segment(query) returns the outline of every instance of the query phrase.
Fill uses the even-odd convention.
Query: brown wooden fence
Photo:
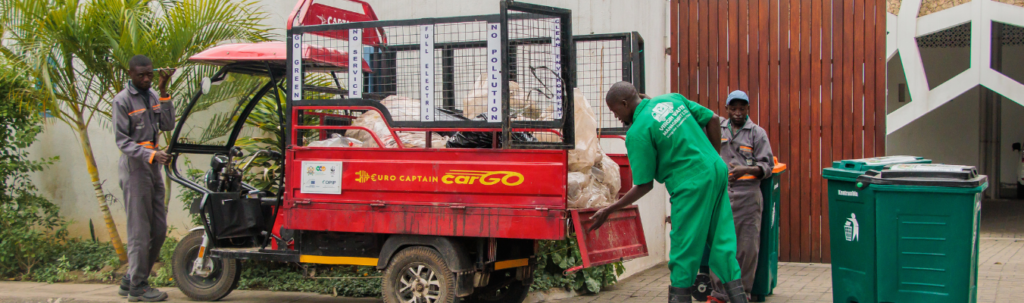
[[[769,133],[774,154],[791,168],[783,175],[781,191],[780,260],[797,262],[830,262],[828,223],[827,185],[821,177],[821,170],[835,160],[880,156],[884,155],[885,131],[885,0],[671,0],[670,49],[671,89],[720,113],[724,113],[726,94],[737,89],[746,91],[751,97],[751,118]]]

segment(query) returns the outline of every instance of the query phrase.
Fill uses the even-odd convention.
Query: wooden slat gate
[[[783,175],[781,193],[780,260],[796,262],[830,262],[828,227],[827,184],[821,179],[821,170],[835,160],[880,156],[884,155],[885,131],[885,1],[879,0],[670,0],[671,14],[670,25],[671,89],[720,113],[724,113],[726,94],[737,89],[746,91],[751,97],[751,119],[769,132],[773,151],[780,161],[789,165],[790,170]]]

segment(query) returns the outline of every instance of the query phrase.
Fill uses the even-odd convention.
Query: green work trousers
[[[672,229],[670,235],[671,243],[669,263],[671,286],[679,288],[691,287],[699,270],[706,245],[710,246],[709,267],[725,283],[741,279],[741,269],[736,258],[737,246],[733,216],[727,192],[728,185],[727,170],[724,163],[715,163],[710,173],[698,175],[682,184],[679,188],[671,192],[671,215]]]

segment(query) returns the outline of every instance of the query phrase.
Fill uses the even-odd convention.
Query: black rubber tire
[[[437,279],[436,300],[416,301],[426,303],[454,303],[456,299],[455,276],[439,253],[432,248],[417,246],[403,249],[395,255],[385,270],[383,276],[382,294],[385,303],[400,303],[409,302],[409,299],[403,299],[404,294],[399,293],[403,277],[410,272],[416,272],[419,267],[423,266],[435,275]]]
[[[463,303],[521,303],[525,301],[529,293],[530,286],[532,285],[532,278],[525,281],[513,281],[507,286],[493,293],[478,293],[484,288],[477,288],[473,295],[463,299]],[[489,286],[497,285],[501,283],[505,283],[509,279],[515,279],[515,269],[500,271],[492,273],[490,279]]]
[[[180,241],[175,249],[172,259],[173,276],[178,288],[187,296],[193,300],[200,301],[217,301],[228,295],[237,287],[241,274],[241,261],[233,259],[214,259],[216,269],[210,278],[195,277],[190,275],[192,264],[196,257],[198,249],[202,244],[204,230],[198,230],[189,233]]]
[[[1024,184],[1017,183],[1017,199],[1024,199]]]
[[[691,289],[692,296],[694,300],[701,301],[707,301],[708,296],[710,296],[712,292],[712,280],[710,275],[704,272],[701,272],[695,277],[694,284]]]

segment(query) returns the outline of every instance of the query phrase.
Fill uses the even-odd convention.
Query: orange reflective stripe
[[[167,102],[171,100],[171,97],[167,97],[165,98],[159,98],[159,101],[163,102]]]
[[[741,146],[740,148],[745,150],[752,151],[752,148],[747,146]]]
[[[154,160],[155,154],[156,152],[154,151],[150,153],[152,154],[151,155],[148,162],[151,164],[153,163],[153,158]]]
[[[133,115],[139,113],[140,113],[146,110],[147,109],[138,109],[140,110],[136,110],[128,113],[129,115]]]

